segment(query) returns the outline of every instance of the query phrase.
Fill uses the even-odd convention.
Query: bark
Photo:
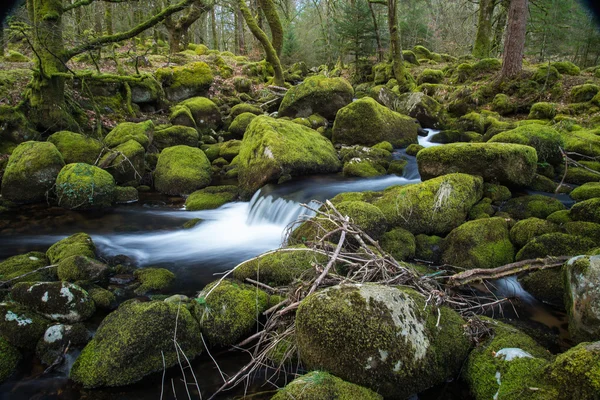
[[[397,23],[397,0],[387,0],[388,10],[388,24],[390,36],[390,45],[393,73],[396,80],[401,87],[405,82],[405,70],[403,62],[403,58],[400,40]]]
[[[480,0],[479,7],[479,16],[476,37],[472,55],[477,58],[485,58],[490,57],[492,42],[492,28],[493,16],[495,5],[495,0]]]
[[[496,18],[494,29],[494,37],[492,47],[492,54],[498,54],[500,51],[505,30],[507,21],[508,9],[508,0],[503,0],[500,2],[500,6],[498,14]]]
[[[211,10],[211,21],[212,41],[212,48],[216,50],[219,50],[219,45],[217,32],[216,19],[215,9],[214,6]]]
[[[243,20],[243,16],[239,7],[236,10],[237,20],[238,24],[239,36],[238,40],[239,44],[239,54],[246,54],[246,43],[244,27]]]
[[[266,55],[266,59],[272,66],[274,70],[274,85],[282,87],[285,87],[285,82],[283,76],[283,72],[279,58],[273,46],[269,40],[266,34],[259,26],[255,18],[253,17],[244,0],[238,0],[241,12],[250,30],[256,38],[261,43]]]
[[[281,22],[274,4],[272,0],[258,0],[259,4],[262,9],[265,16],[270,29],[272,38],[271,43],[276,52],[278,57],[280,57],[283,46],[283,36],[284,38],[283,28]]]
[[[169,38],[169,45],[171,54],[184,50],[184,45],[187,45],[188,32],[191,25],[201,17],[207,11],[209,6],[202,0],[194,0],[194,1],[186,14],[177,20],[173,20],[171,17],[166,19],[164,23],[167,29]]]
[[[376,15],[373,8],[373,3],[369,1],[368,4],[371,14],[373,21],[374,28],[377,46],[377,58],[378,62],[384,61],[383,60],[383,49],[379,32]]]
[[[524,52],[526,33],[526,27],[528,15],[528,0],[511,0],[508,16],[508,24],[506,38],[504,47],[503,62],[502,69],[500,73],[500,80],[512,78],[519,74],[522,69],[522,64]]]
[[[105,7],[104,20],[106,31],[104,32],[108,35],[112,35],[114,33],[113,30],[113,18],[112,9],[113,5],[110,3],[105,3],[104,5]]]
[[[0,21],[0,56],[4,57],[3,56],[5,55],[5,50],[6,46],[5,45],[5,41],[4,28],[2,23]]]

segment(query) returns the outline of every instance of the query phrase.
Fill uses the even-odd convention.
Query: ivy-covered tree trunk
[[[208,6],[201,0],[195,0],[186,14],[177,20],[174,20],[170,17],[165,19],[164,23],[167,29],[169,41],[169,45],[171,54],[183,51],[189,42],[189,38],[188,31],[192,24],[196,21],[208,10]]]
[[[282,25],[273,1],[274,0],[259,0],[259,4],[262,9],[265,16],[270,29],[272,38],[271,43],[276,52],[278,57],[280,57],[282,52],[283,44],[283,40],[284,34]]]
[[[104,4],[105,9],[104,18],[105,26],[106,30],[106,34],[111,35],[113,34],[113,18],[112,9],[113,5],[108,2]]]
[[[504,46],[503,63],[500,75],[500,80],[514,77],[520,73],[522,69],[522,64],[524,53],[526,34],[526,29],[528,14],[528,0],[511,0],[508,16],[508,24],[506,37]]]
[[[508,11],[509,4],[509,0],[501,0],[499,4],[499,8],[494,25],[494,35],[492,47],[491,54],[498,54],[500,51],[502,45],[502,41],[506,27]]]
[[[390,45],[393,73],[395,78],[400,86],[401,88],[405,82],[405,71],[401,46],[397,23],[397,0],[387,0],[388,10],[388,24],[390,36]]]
[[[492,35],[493,17],[495,5],[495,0],[480,0],[479,5],[479,11],[477,31],[474,45],[472,55],[477,58],[486,58],[490,56],[492,44]]]
[[[211,22],[212,44],[212,48],[216,50],[219,50],[218,38],[216,20],[215,10],[214,6],[211,10]]]

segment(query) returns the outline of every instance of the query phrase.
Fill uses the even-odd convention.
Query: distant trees
[[[478,58],[485,58],[490,57],[492,47],[493,35],[492,29],[493,25],[493,18],[495,6],[496,5],[495,0],[479,0],[479,6],[477,32],[474,45],[472,55]]]
[[[345,3],[341,3],[339,11],[339,18],[334,19],[334,25],[336,34],[345,39],[341,44],[344,52],[354,55],[356,61],[360,57],[372,54],[372,43],[376,36],[369,6],[366,0],[354,0],[353,2]]]

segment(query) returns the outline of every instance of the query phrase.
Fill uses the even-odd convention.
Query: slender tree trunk
[[[395,78],[401,87],[405,82],[405,70],[403,62],[403,58],[397,24],[397,0],[387,0],[388,8],[388,24],[390,36],[390,46],[393,72]]]
[[[0,22],[0,56],[4,58],[6,45],[5,42],[4,27],[1,21]]]
[[[105,8],[104,19],[104,23],[106,30],[106,34],[111,35],[114,33],[113,28],[113,20],[112,7],[113,7],[112,3],[108,2],[107,2],[103,4]]]
[[[476,36],[472,56],[479,58],[486,58],[490,56],[492,44],[492,22],[495,5],[495,0],[480,0],[479,5],[479,16]]]
[[[377,22],[377,18],[373,8],[373,4],[369,1],[368,0],[368,5],[370,10],[373,21],[374,28],[377,46],[377,58],[378,62],[384,61],[383,60],[383,49],[381,41],[381,39]]]
[[[500,51],[502,45],[502,41],[506,27],[508,10],[508,0],[501,0],[499,5],[500,10],[497,16],[494,29],[494,37],[492,47],[491,54],[498,54]]]
[[[259,4],[262,9],[265,16],[270,29],[272,38],[271,43],[276,52],[278,57],[280,57],[283,45],[283,36],[284,38],[283,28],[281,22],[274,4],[272,0],[258,0]]]
[[[215,8],[214,6],[211,10],[211,21],[212,41],[212,48],[216,50],[219,50],[217,31],[216,16]]]
[[[508,16],[508,23],[507,34],[505,42],[503,58],[503,63],[500,75],[501,80],[514,77],[521,72],[524,53],[524,49],[526,36],[526,27],[528,15],[528,7],[527,9],[528,0],[511,0]]]
[[[245,33],[243,21],[244,21],[243,16],[238,6],[236,10],[238,25],[239,23],[239,54],[243,55],[247,53]]]

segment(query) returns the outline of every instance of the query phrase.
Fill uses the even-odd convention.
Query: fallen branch
[[[9,280],[0,282],[0,287],[6,286],[10,286],[10,283],[14,282],[18,280],[27,276],[32,275],[41,271],[48,269],[53,268],[58,266],[58,264],[52,264],[54,265],[50,265],[42,267],[24,274],[18,276]]]

